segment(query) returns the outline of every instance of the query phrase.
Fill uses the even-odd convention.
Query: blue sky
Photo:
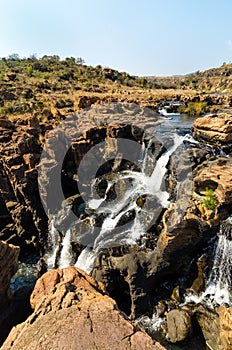
[[[98,64],[128,72],[135,75],[163,75],[184,74],[213,67],[221,66],[223,62],[232,62],[232,0],[142,0],[44,0],[1,0],[0,15],[0,57],[5,57],[13,53],[17,53],[22,57],[37,53],[39,57],[45,54],[57,54],[62,58],[70,56],[84,58],[86,63],[94,66]]]

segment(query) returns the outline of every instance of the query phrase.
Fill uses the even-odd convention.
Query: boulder
[[[34,309],[34,313],[23,323],[14,328],[1,348],[1,350],[22,350],[50,350],[54,349],[87,350],[106,350],[110,349],[125,350],[129,349],[138,350],[165,350],[160,344],[152,340],[149,335],[140,330],[137,325],[129,321],[118,309],[115,301],[105,294],[103,286],[90,277],[82,271],[74,267],[50,271],[44,275],[38,280],[31,298],[31,303]]]
[[[232,115],[227,113],[221,113],[219,114],[212,115],[201,117],[202,118],[197,118],[193,126],[193,129],[195,138],[211,143],[215,144],[216,143],[223,144],[232,142]]]
[[[183,310],[174,309],[167,313],[167,337],[170,342],[174,343],[185,340],[190,334],[191,336],[192,328],[191,317],[187,311]]]

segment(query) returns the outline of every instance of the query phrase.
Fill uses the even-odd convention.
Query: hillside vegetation
[[[8,57],[0,59],[0,118],[8,118],[12,121],[27,118],[32,114],[40,120],[58,122],[67,115],[89,106],[93,103],[106,102],[124,102],[135,103],[157,109],[160,103],[167,100],[177,100],[183,103],[183,112],[190,114],[199,115],[210,110],[215,109],[215,105],[232,107],[232,65],[224,65],[219,68],[197,73],[183,77],[138,77],[132,76],[125,72],[120,72],[111,68],[87,66],[82,58],[68,57],[62,60],[56,55],[50,56],[46,55],[39,59],[35,55],[28,58],[20,58],[16,53]],[[227,91],[224,95],[219,95],[221,91]],[[211,94],[216,91],[217,95]]]
[[[18,115],[28,113],[35,112],[42,117],[51,115],[59,117],[64,114],[73,112],[77,108],[76,104],[79,96],[83,94],[89,96],[99,96],[103,97],[109,94],[117,99],[118,95],[129,94],[145,90],[149,87],[149,83],[143,78],[134,77],[124,72],[120,72],[110,68],[103,68],[99,65],[95,67],[85,65],[83,59],[79,58],[69,57],[62,60],[57,55],[49,56],[46,55],[40,58],[33,56],[29,58],[21,58],[15,54],[5,58],[0,59],[0,116]]]
[[[204,92],[232,92],[232,64],[225,64],[218,68],[213,68],[202,72],[198,71],[194,73],[184,76],[157,77],[146,77],[147,80],[152,83],[154,88],[160,88],[164,89],[177,88],[185,90],[196,90]]]

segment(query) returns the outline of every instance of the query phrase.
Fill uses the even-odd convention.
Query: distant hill
[[[183,76],[176,76],[158,77],[154,76],[144,77],[150,82],[157,88],[167,89],[171,88],[178,89],[176,88],[183,89],[198,90],[206,92],[232,92],[232,64],[224,64],[218,68],[213,68],[202,72],[198,71],[194,73]]]

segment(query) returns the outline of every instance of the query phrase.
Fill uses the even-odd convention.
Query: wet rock
[[[205,285],[204,272],[206,268],[208,260],[206,254],[203,254],[197,261],[197,275],[196,279],[193,282],[190,288],[190,290],[194,291],[196,293],[200,293],[204,291],[205,289]]]
[[[163,301],[159,301],[156,306],[155,308],[155,312],[158,317],[159,317],[163,316],[167,308],[167,306],[165,302]]]
[[[192,328],[191,317],[188,313],[187,311],[175,309],[167,313],[166,317],[167,319],[167,337],[170,342],[174,343],[185,340],[186,338],[190,336],[192,332]]]
[[[0,309],[5,306],[5,305],[10,298],[12,294],[10,287],[10,280],[14,274],[17,270],[18,265],[19,247],[17,247],[2,241],[0,241],[0,272],[1,270],[0,277]]]
[[[79,350],[93,349],[94,350],[107,350],[113,348],[120,350],[141,350],[146,349],[153,350],[160,350],[165,349],[158,343],[153,341],[147,334],[140,330],[137,326],[126,319],[118,310],[115,302],[105,294],[101,285],[96,282],[82,271],[72,267],[66,269],[50,271],[46,274],[37,282],[35,289],[31,298],[31,302],[34,308],[34,313],[23,323],[14,328],[0,350],[16,349],[33,350],[65,349],[76,350],[78,345]]]
[[[183,290],[181,290],[180,286],[176,286],[173,290],[171,297],[172,300],[178,304],[180,304],[182,300],[183,296]]]

